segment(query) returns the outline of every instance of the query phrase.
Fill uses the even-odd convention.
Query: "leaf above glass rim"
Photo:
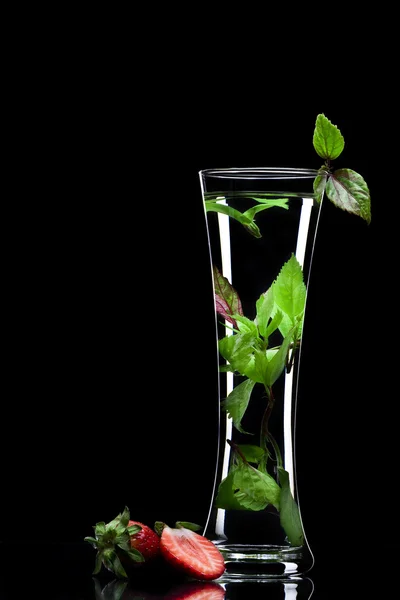
[[[344,139],[337,126],[333,125],[329,119],[323,114],[319,114],[316,119],[315,127],[313,137],[313,145],[318,155],[325,160],[335,160],[342,152],[345,146]]]
[[[319,114],[316,119],[313,140],[314,148],[319,156],[325,159],[325,163],[319,171],[314,181],[313,186],[317,202],[321,203],[325,192],[331,202],[341,209],[361,217],[369,224],[371,220],[371,200],[368,185],[362,176],[351,169],[343,168],[332,172],[330,161],[336,159],[342,152],[344,148],[344,139],[338,128],[323,114]]]
[[[361,217],[369,224],[371,220],[370,199],[370,195],[368,187],[365,181],[361,175],[350,169],[343,168],[333,172],[330,176],[326,184],[326,193],[329,199],[338,207],[348,212],[352,213]]]

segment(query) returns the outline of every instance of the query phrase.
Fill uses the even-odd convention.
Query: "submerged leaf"
[[[225,319],[231,323],[236,327],[236,322],[232,315],[237,314],[243,316],[243,311],[240,299],[238,294],[226,277],[222,275],[217,267],[213,266],[214,287],[216,311]]]
[[[298,507],[291,493],[289,478],[289,473],[282,468],[278,468],[281,486],[280,507],[280,521],[290,543],[295,546],[301,546],[304,542],[304,534]]]
[[[274,296],[277,307],[285,313],[291,320],[294,325],[296,317],[304,312],[306,297],[306,287],[303,280],[303,274],[301,266],[294,254],[292,254],[290,259],[284,264],[276,280],[273,285]]]
[[[264,510],[270,503],[275,506],[279,511],[280,496],[281,490],[279,486],[273,478],[273,477],[254,468],[248,464],[242,463],[234,472],[233,483],[235,490],[235,496],[242,507],[256,511]]]
[[[246,411],[255,382],[249,379],[247,379],[236,386],[228,396],[222,403],[223,408],[227,411],[228,417],[232,418],[233,424],[240,432],[245,433],[241,425],[241,421]]]

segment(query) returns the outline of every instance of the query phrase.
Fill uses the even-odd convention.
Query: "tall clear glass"
[[[207,228],[215,303],[216,345],[208,350],[216,353],[215,367],[218,371],[219,437],[214,489],[207,524],[203,533],[219,547],[226,560],[226,576],[233,578],[273,578],[303,574],[311,569],[314,559],[305,535],[296,480],[296,456],[295,447],[297,396],[302,341],[305,325],[306,300],[321,204],[314,198],[313,183],[318,171],[292,168],[231,168],[202,170],[199,174]]]

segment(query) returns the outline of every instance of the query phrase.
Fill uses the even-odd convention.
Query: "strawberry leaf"
[[[104,534],[106,530],[106,526],[105,522],[100,522],[95,525],[94,529],[96,537],[98,537]]]
[[[88,536],[84,538],[84,541],[91,543],[95,548],[98,546],[98,540],[90,536]]]
[[[126,551],[125,556],[127,556],[132,560],[135,562],[144,562],[145,560],[143,554],[138,550],[134,548],[132,548],[127,552]]]
[[[143,529],[142,528],[142,527],[136,524],[132,525],[127,528],[127,531],[130,536],[134,535]]]
[[[97,553],[95,560],[95,566],[92,574],[97,575],[100,571],[103,563],[102,559],[102,555],[99,551],[99,553]]]
[[[157,535],[161,536],[163,529],[167,526],[164,522],[158,521],[156,521],[154,525],[154,530],[157,534]]]
[[[202,527],[201,526],[194,523],[181,521],[177,521],[175,525],[176,528],[183,528],[188,529],[192,531],[198,531],[202,530]]]

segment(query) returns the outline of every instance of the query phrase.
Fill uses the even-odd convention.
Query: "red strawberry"
[[[99,522],[94,527],[95,537],[84,537],[85,541],[90,542],[97,551],[95,567],[93,574],[99,574],[102,565],[118,577],[123,578],[128,577],[124,567],[128,568],[141,563],[151,562],[160,554],[160,540],[157,534],[149,527],[139,522],[130,520],[129,510],[126,506],[124,511],[109,523]]]
[[[177,527],[172,528],[162,523],[156,523],[155,528],[158,533],[162,528],[160,543],[160,547],[161,555],[165,560],[169,564],[177,570],[189,576],[199,580],[214,580],[221,576],[225,570],[225,564],[223,556],[215,544],[205,537],[188,528],[177,523]]]
[[[160,541],[159,537],[155,532],[155,531],[148,526],[138,521],[128,520],[128,528],[134,526],[138,526],[141,528],[138,532],[131,535],[130,540],[131,548],[133,548],[140,552],[143,556],[145,561],[152,560],[158,556],[160,552]]]

